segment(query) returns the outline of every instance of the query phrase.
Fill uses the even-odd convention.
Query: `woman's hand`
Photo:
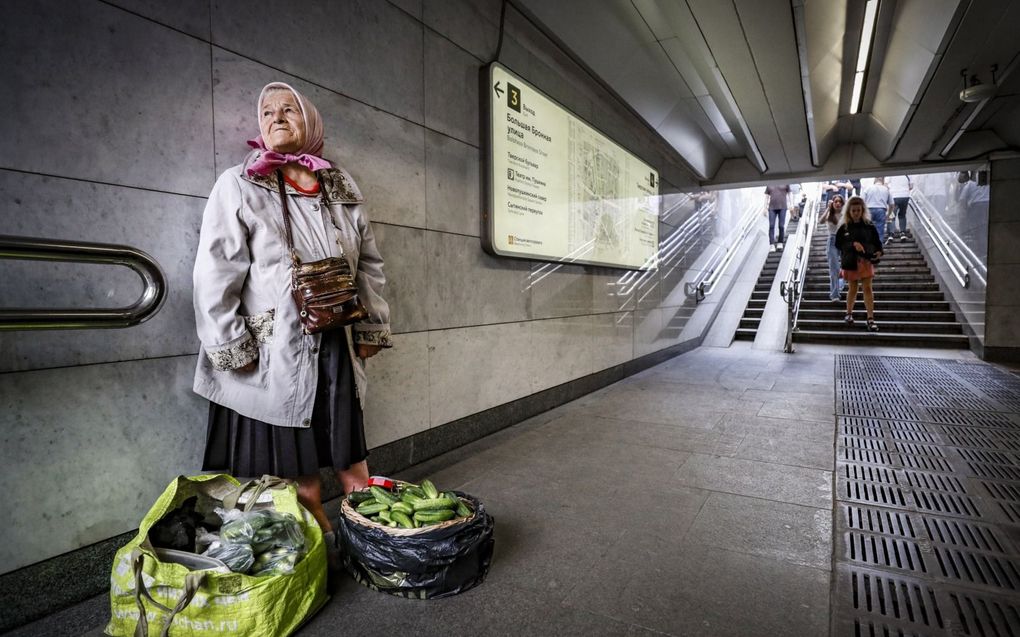
[[[356,344],[356,352],[358,357],[364,360],[377,354],[383,348],[379,346],[361,343]]]
[[[244,373],[249,373],[256,370],[258,365],[258,360],[254,360],[249,363],[241,367],[235,369],[234,371]]]
[[[863,246],[860,242],[854,241],[853,245],[856,251],[861,253],[865,252],[865,250]]]

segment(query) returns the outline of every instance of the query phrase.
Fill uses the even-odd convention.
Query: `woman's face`
[[[837,196],[832,199],[832,206],[834,210],[838,212],[842,209],[844,202],[842,198]]]
[[[290,91],[280,90],[268,93],[263,100],[260,112],[260,129],[264,142],[269,149],[281,153],[296,153],[305,143],[305,127],[300,108],[295,97]]]
[[[854,202],[850,207],[849,212],[850,218],[855,222],[859,222],[863,218],[865,209],[863,204]]]

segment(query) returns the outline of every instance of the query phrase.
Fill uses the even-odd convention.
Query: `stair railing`
[[[762,204],[749,204],[740,221],[738,227],[729,233],[711,255],[701,275],[693,281],[684,283],[685,295],[689,298],[693,298],[696,303],[704,299],[714,291],[714,286],[732,263],[734,258],[753,228],[762,208]]]
[[[802,228],[798,227],[797,237],[796,256],[791,264],[787,278],[780,285],[780,294],[787,304],[788,320],[784,348],[784,352],[790,353],[794,352],[793,341],[793,335],[796,330],[800,304],[802,296],[801,292],[803,287],[814,230],[818,223],[818,205],[810,205],[814,202],[809,202],[801,216]]]
[[[151,256],[130,246],[0,235],[0,259],[9,259],[89,263],[124,266],[134,270],[142,279],[145,288],[136,302],[127,307],[104,309],[38,309],[0,308],[0,331],[59,329],[123,328],[134,326],[147,320],[157,313],[164,303],[167,293],[166,277],[159,265]]]
[[[924,229],[933,240],[933,243],[946,260],[952,273],[963,288],[969,288],[972,274],[981,281],[982,285],[987,285],[987,268],[967,245],[952,229],[924,193],[915,188],[911,193],[910,206]]]

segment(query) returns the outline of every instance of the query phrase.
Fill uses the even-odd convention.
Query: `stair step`
[[[926,291],[885,289],[877,287],[874,290],[874,297],[877,303],[884,301],[896,300],[903,301],[926,301],[931,302],[944,300],[944,295],[939,291]],[[806,291],[801,297],[805,300],[818,300],[829,301],[828,289],[815,291],[811,290]],[[861,292],[858,292],[859,298],[863,299]]]
[[[953,322],[890,320],[884,320],[876,314],[876,322],[882,332],[938,334],[963,334],[961,323]],[[843,321],[842,313],[827,320],[821,320],[798,318],[798,327],[803,330],[812,331],[860,331],[866,324],[865,316],[855,316],[856,320],[854,325],[846,325]]]
[[[950,311],[949,302],[941,301],[885,300],[876,302],[876,312],[881,310],[898,311]],[[800,307],[801,311],[813,309],[830,309],[837,306],[826,297],[824,300],[812,299],[802,299]],[[863,308],[863,301],[858,300],[857,307]]]
[[[795,332],[793,340],[798,343],[822,343],[859,345],[864,344],[890,346],[928,347],[936,348],[959,348],[966,349],[969,345],[968,338],[964,335],[911,333],[882,331],[875,333],[867,332],[862,323],[856,332],[846,332],[831,330],[802,330]]]
[[[956,322],[956,317],[952,311],[900,311],[884,309],[880,307],[875,310],[875,318],[880,322],[887,321],[891,322],[900,321],[929,322]],[[826,321],[841,320],[845,313],[845,305],[832,303],[830,307],[823,309],[801,309],[799,313],[799,321],[810,320],[819,320]],[[855,309],[855,316],[862,309],[859,304]]]
[[[756,329],[744,328],[738,328],[735,333],[734,337],[736,341],[737,340],[753,341],[756,335],[757,331]]]

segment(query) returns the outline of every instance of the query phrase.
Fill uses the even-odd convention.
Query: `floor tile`
[[[832,517],[831,508],[814,508],[722,493],[712,493],[701,508],[685,539],[685,543],[705,545],[736,552],[753,554],[799,565],[827,570],[831,568]]]
[[[674,475],[673,482],[684,486],[749,496],[815,507],[831,507],[831,472],[797,467],[793,467],[742,459],[710,456],[701,454],[693,454]]]

